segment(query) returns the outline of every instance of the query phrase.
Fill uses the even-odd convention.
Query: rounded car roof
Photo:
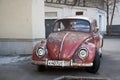
[[[64,19],[80,19],[91,20],[87,17],[79,16],[73,16],[75,17],[71,17],[61,18]]]
[[[60,18],[63,19],[80,19],[87,20],[91,22],[95,19],[87,17],[81,16],[73,16],[75,17],[70,17]],[[60,20],[59,18],[58,20]]]

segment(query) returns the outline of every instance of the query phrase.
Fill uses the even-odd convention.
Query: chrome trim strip
[[[93,65],[93,63],[83,63],[81,64],[77,63],[73,63],[73,65],[71,66],[78,67],[76,66],[81,67],[92,67]]]
[[[61,67],[92,67],[93,65],[93,63],[92,62],[88,63],[73,63],[71,59],[70,64],[70,66],[58,66]],[[32,64],[37,65],[43,65],[48,66],[47,62],[48,62],[47,58],[45,61],[34,61],[33,59]],[[55,66],[54,65],[54,67],[55,67]]]
[[[68,31],[63,38],[63,39],[61,43],[60,49],[59,58],[60,59],[61,54],[63,45],[64,43],[65,38],[66,38],[69,33]]]

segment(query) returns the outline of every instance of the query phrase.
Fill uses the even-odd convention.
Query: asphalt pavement
[[[43,72],[39,72],[38,73],[37,68],[36,66],[31,64],[31,55],[27,56],[0,56],[0,80],[53,80],[59,77],[63,76],[67,76],[82,77],[91,77],[104,78],[108,78],[112,80],[120,80],[120,75],[119,77],[120,71],[120,38],[107,38],[105,39],[104,40],[103,53],[103,57],[101,59],[101,65],[99,70],[98,73],[94,74],[86,72],[84,69],[47,69],[47,70]]]

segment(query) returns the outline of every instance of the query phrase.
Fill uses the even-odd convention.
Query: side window
[[[62,22],[60,24],[60,30],[64,30],[64,26]]]
[[[59,26],[60,27],[59,23],[60,24],[58,21],[57,23],[55,23],[53,31],[58,31]]]
[[[54,31],[59,31],[64,30],[64,26],[62,22],[61,21],[57,21],[59,22],[56,22],[54,27]]]

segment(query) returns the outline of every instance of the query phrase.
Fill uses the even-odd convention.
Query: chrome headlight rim
[[[40,58],[44,56],[45,54],[45,48],[40,46],[40,48],[39,46],[36,50],[36,55]]]
[[[89,54],[88,49],[84,48],[81,48],[78,52],[78,57],[82,60],[84,60],[88,58]],[[84,54],[84,52],[85,52],[85,53]]]

